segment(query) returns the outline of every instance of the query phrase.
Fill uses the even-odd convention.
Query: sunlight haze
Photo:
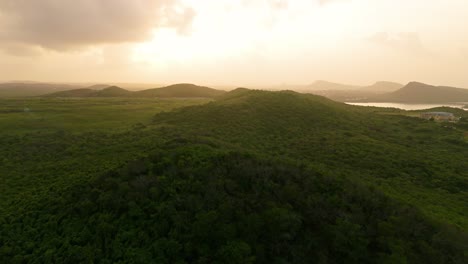
[[[288,84],[309,84],[316,80],[326,80],[345,83],[364,85],[383,80],[405,83],[416,80],[437,85],[448,85],[467,88],[468,48],[468,35],[466,31],[466,15],[468,11],[468,1],[462,0],[327,0],[299,0],[295,1],[275,0],[232,1],[224,0],[160,0],[112,1],[106,0],[60,1],[46,0],[40,1],[0,0],[0,81],[20,80],[67,82],[104,82],[109,81],[166,83],[189,82],[209,85],[262,86]]]

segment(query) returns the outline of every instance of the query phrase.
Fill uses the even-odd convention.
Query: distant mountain
[[[17,97],[32,96],[36,96],[43,95],[59,91],[63,91],[81,88],[83,87],[78,85],[62,84],[43,83],[27,82],[10,82],[8,83],[0,83],[0,97]]]
[[[313,94],[323,96],[335,101],[342,102],[350,102],[362,100],[369,98],[381,93],[369,91],[361,90],[321,90],[319,91],[313,91],[309,93]]]
[[[324,90],[355,90],[361,88],[360,86],[351,85],[336,83],[320,80],[319,80],[306,87],[307,90],[315,91]]]
[[[210,98],[222,95],[225,91],[215,89],[207,87],[194,85],[195,84],[176,84],[165,87],[161,88],[150,89],[141,91],[134,92],[133,96],[138,97],[160,97],[164,98],[177,97],[206,97]]]
[[[399,83],[383,81],[379,81],[374,84],[369,86],[362,87],[358,90],[362,90],[376,92],[392,92],[397,90],[403,87],[404,85]]]
[[[225,91],[213,89],[208,87],[199,86],[192,84],[175,84],[167,87],[150,89],[139,91],[129,91],[116,86],[111,86],[101,90],[90,89],[90,88],[63,91],[45,95],[45,97],[140,97],[144,98],[148,97],[169,98],[212,98],[223,94]]]
[[[387,102],[410,103],[447,103],[464,102],[468,102],[468,89],[456,88],[452,87],[440,86],[434,86],[422,83],[416,82],[411,82],[404,87],[394,92],[374,96],[364,100],[368,102]]]
[[[324,96],[330,99],[337,101],[345,102],[350,101],[363,100],[376,95],[388,92],[392,92],[397,90],[403,87],[403,85],[398,83],[381,81],[368,86],[360,86],[341,84],[323,81],[317,81],[301,92],[314,94]]]
[[[312,84],[308,86],[305,90],[314,91],[323,91],[327,90],[340,91],[360,91],[383,92],[388,92],[395,91],[403,87],[403,85],[398,83],[384,81],[380,81],[368,86],[361,86],[344,84],[336,83],[325,81],[317,81]]]

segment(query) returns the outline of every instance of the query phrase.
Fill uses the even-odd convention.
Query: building
[[[420,116],[421,118],[429,120],[442,121],[457,121],[458,119],[452,113],[446,112],[424,112],[426,113],[421,113]]]

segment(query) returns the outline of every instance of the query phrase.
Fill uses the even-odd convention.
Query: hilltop
[[[404,87],[396,91],[368,98],[362,101],[371,102],[386,102],[409,103],[443,103],[466,102],[468,101],[468,89],[457,88],[444,86],[434,86],[422,83],[416,82],[410,82]]]
[[[150,89],[134,92],[133,96],[140,97],[159,97],[164,98],[177,97],[184,98],[184,97],[191,98],[189,97],[210,98],[215,97],[221,95],[225,93],[225,91],[215,89],[203,86],[199,86],[192,84],[187,84],[176,84],[160,88]]]
[[[98,91],[91,96],[93,97],[124,97],[128,96],[132,94],[132,92],[116,86],[110,86],[108,87]]]
[[[96,85],[92,85],[88,87],[85,87],[85,88],[93,90],[101,90],[112,86],[113,85],[105,84],[94,84]]]
[[[176,84],[165,87],[136,91],[129,91],[116,86],[111,86],[101,90],[90,89],[90,88],[63,91],[45,95],[43,97],[122,97],[155,98],[212,98],[223,94],[225,91],[215,89],[207,87],[199,86],[192,84]]]

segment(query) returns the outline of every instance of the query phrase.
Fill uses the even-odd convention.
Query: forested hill
[[[441,86],[434,86],[416,82],[412,82],[404,87],[396,91],[390,93],[379,95],[374,96],[367,99],[365,101],[374,102],[388,102],[411,103],[445,103],[464,102],[468,102],[468,89],[464,89],[451,87]]]
[[[7,212],[0,215],[0,258],[7,262],[106,263],[352,263],[466,263],[468,219],[467,212],[468,147],[464,134],[467,130],[466,115],[458,124],[443,124],[397,114],[392,110],[357,107],[335,102],[319,96],[299,94],[291,91],[271,92],[236,89],[207,104],[188,107],[155,115],[152,123],[120,134],[91,133],[82,135],[42,134],[17,137],[0,137],[5,166],[6,182],[22,191],[17,195],[10,190],[0,205]],[[28,178],[36,183],[28,188]],[[15,147],[21,142],[27,147]]]
[[[202,86],[198,86],[193,84],[176,84],[165,87],[161,88],[149,89],[141,91],[135,92],[133,96],[142,97],[159,97],[164,98],[177,97],[181,98],[188,97],[186,98],[193,97],[202,97],[211,98],[222,95],[225,91]]]
[[[216,101],[202,106],[187,107],[171,113],[160,113],[155,118],[155,125],[168,124],[174,134],[189,134],[202,138],[214,139],[267,155],[278,157],[289,157],[322,166],[335,173],[379,184],[388,193],[401,200],[410,201],[429,214],[468,229],[468,219],[466,213],[466,199],[468,172],[468,164],[464,161],[468,151],[466,133],[468,129],[468,116],[466,112],[454,109],[454,114],[464,116],[458,124],[438,124],[417,118],[400,115],[380,113],[381,109],[356,107],[332,101],[323,97],[299,94],[294,92],[270,92],[238,89],[227,94]],[[443,110],[451,112],[450,108]]]
[[[223,94],[225,91],[215,89],[207,87],[194,85],[195,84],[176,84],[165,87],[150,89],[139,91],[129,91],[116,86],[112,86],[101,90],[97,90],[88,88],[57,92],[45,95],[42,97],[127,97],[150,98],[212,98]]]

